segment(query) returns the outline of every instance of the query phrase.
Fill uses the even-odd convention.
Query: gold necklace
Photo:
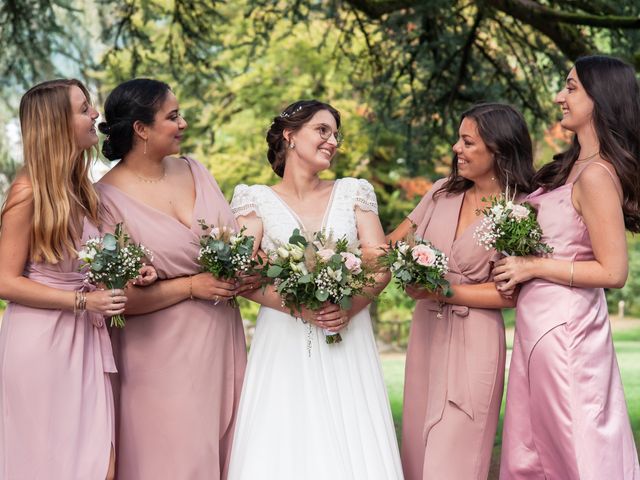
[[[166,176],[166,169],[163,165],[163,171],[162,175],[158,178],[153,178],[145,177],[139,174],[132,169],[126,164],[123,165],[129,170],[141,181],[145,183],[151,184],[158,183],[164,180]]]
[[[475,212],[476,216],[480,215],[481,214],[481,210],[479,209],[479,205],[477,193],[477,189],[476,185],[473,186],[474,194]]]
[[[578,162],[583,162],[591,159],[598,155],[600,153],[599,151],[595,153],[594,154],[581,159],[579,158],[575,161]]]

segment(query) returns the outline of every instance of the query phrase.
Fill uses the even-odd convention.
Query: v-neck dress
[[[426,480],[437,479],[460,480],[487,479],[504,385],[505,355],[506,350],[504,326],[501,311],[497,309],[472,308],[453,304],[440,305],[432,300],[419,300],[416,305],[413,316],[406,359],[403,416],[402,461],[406,480]],[[434,198],[433,194],[441,188],[445,180],[439,180],[424,197],[408,218],[417,225],[416,235],[429,241],[449,257],[449,272],[446,278],[453,284],[479,284],[492,281],[491,261],[497,259],[497,254],[478,245],[472,235],[479,220],[470,225],[454,239],[464,195],[442,193]]]
[[[286,313],[263,306],[259,311],[255,333],[252,341],[239,410],[229,474],[229,480],[396,480],[402,478],[400,459],[387,395],[368,310],[359,311],[341,333],[342,343],[327,345],[321,330]],[[263,223],[262,249],[268,251],[287,241],[294,229],[302,226],[298,218],[271,188],[263,185],[238,185],[235,190],[232,208],[237,217],[255,213]],[[351,243],[358,241],[355,208],[377,212],[377,204],[372,187],[368,182],[351,178],[337,180],[325,214],[324,227],[338,239],[345,234]]]
[[[213,480],[225,478],[232,438],[236,411],[246,363],[246,345],[239,311],[225,303],[189,299],[145,315],[127,315],[126,327],[114,331],[112,336],[116,361],[120,373],[116,407],[118,431],[117,479],[122,480]],[[143,243],[153,254],[153,263],[161,280],[197,274],[200,267],[196,260],[202,231],[196,220],[204,218],[209,224],[236,225],[231,210],[216,182],[204,166],[192,159],[187,159],[194,178],[196,197],[191,225],[187,227],[176,219],[133,198],[112,185],[98,182],[97,188],[111,223],[123,221],[134,241]]]

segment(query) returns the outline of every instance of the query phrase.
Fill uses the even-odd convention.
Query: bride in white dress
[[[355,298],[350,312],[331,305],[318,312],[302,311],[304,322],[290,315],[273,288],[264,291],[256,290],[251,298],[261,304],[248,362],[237,419],[228,476],[229,480],[390,480],[403,478],[394,427],[367,305],[368,298]],[[301,101],[291,105],[275,119],[267,135],[269,162],[283,181],[272,187],[261,185],[237,185],[231,205],[240,225],[244,225],[264,252],[273,249],[277,242],[287,242],[295,227],[310,233],[325,229],[337,238],[346,235],[349,240],[364,247],[384,244],[384,235],[377,213],[377,202],[372,186],[364,180],[345,178],[333,182],[319,179],[318,173],[329,168],[338,146],[339,113],[329,105],[314,101]],[[334,345],[325,343],[323,328],[340,331],[343,341]],[[378,286],[369,292],[377,295],[390,279],[382,273]]]

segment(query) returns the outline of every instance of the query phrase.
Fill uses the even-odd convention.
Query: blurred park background
[[[182,114],[189,123],[182,150],[207,165],[229,199],[237,183],[272,183],[276,181],[267,162],[264,136],[272,118],[294,100],[315,98],[331,103],[342,112],[345,142],[327,177],[355,176],[368,179],[376,188],[383,225],[388,232],[404,218],[436,179],[448,173],[460,113],[477,101],[509,101],[523,112],[531,129],[538,167],[564,148],[571,138],[558,126],[559,110],[552,102],[575,58],[597,52],[620,56],[640,69],[640,0],[328,0],[2,0],[0,8],[0,198],[22,162],[17,111],[20,96],[32,83],[58,77],[77,77],[89,86],[99,111],[108,92],[121,81],[146,75],[169,82],[180,101]],[[612,314],[618,318],[620,301],[624,301],[624,318],[613,323],[636,439],[640,428],[640,325],[631,318],[640,316],[640,243],[629,236],[630,276],[624,289],[607,292]],[[413,303],[392,284],[372,306],[374,325],[383,351],[400,352],[405,348]],[[394,414],[399,422],[403,363],[401,352],[384,358]],[[255,319],[256,305],[242,304],[243,316],[249,323]],[[513,325],[513,312],[506,313],[508,327]]]

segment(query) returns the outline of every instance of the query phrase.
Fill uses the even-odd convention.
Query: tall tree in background
[[[432,177],[448,160],[459,116],[471,103],[484,100],[510,101],[524,111],[537,135],[555,117],[552,96],[574,58],[599,50],[618,55],[640,65],[639,6],[637,1],[531,0],[324,0],[312,1],[250,0],[228,1],[194,0],[6,0],[0,8],[0,68],[9,85],[26,84],[54,74],[58,66],[74,62],[104,92],[123,79],[145,75],[166,80],[174,86],[191,124],[186,149],[197,152],[227,188],[240,181],[265,180],[269,174],[264,158],[262,138],[272,116],[287,103],[301,97],[319,97],[336,103],[346,115],[345,127],[350,141],[337,168],[339,174],[359,174],[373,178],[384,203],[391,205],[382,217],[391,224],[401,209],[400,182],[417,175]]]

